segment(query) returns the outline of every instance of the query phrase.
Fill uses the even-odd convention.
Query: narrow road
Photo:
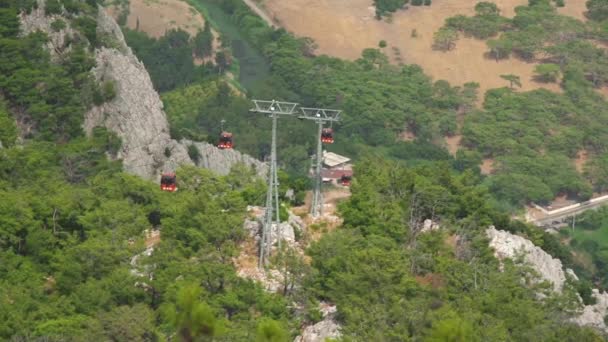
[[[274,22],[258,5],[254,0],[243,0],[244,3],[254,12],[261,18],[271,27],[273,27],[273,28],[277,26]]]
[[[577,215],[587,210],[591,209],[595,209],[601,206],[608,204],[608,198],[602,198],[595,201],[593,200],[580,203],[579,205],[573,208],[545,216],[532,221],[532,223],[538,226],[559,226],[564,219]]]

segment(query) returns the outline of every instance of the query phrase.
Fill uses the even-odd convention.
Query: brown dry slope
[[[320,53],[352,60],[358,58],[364,48],[377,47],[380,40],[387,40],[388,46],[384,51],[395,60],[394,48],[399,50],[404,63],[420,65],[433,79],[444,79],[454,84],[461,84],[471,81],[480,83],[482,93],[487,89],[506,86],[507,82],[500,78],[500,74],[515,74],[521,77],[523,91],[543,87],[559,92],[559,87],[554,84],[540,84],[532,80],[534,64],[515,59],[498,62],[483,57],[487,49],[485,42],[462,37],[454,50],[447,52],[433,51],[432,46],[433,33],[442,26],[446,18],[459,14],[470,15],[474,14],[474,6],[477,1],[455,0],[434,0],[431,6],[411,7],[393,14],[392,22],[379,21],[374,18],[375,11],[371,0],[266,0],[265,5],[271,16],[277,19],[282,26],[299,36],[307,36],[313,38],[318,44]],[[527,4],[527,0],[495,0],[503,15],[512,17],[516,6]],[[582,17],[581,9],[584,9],[584,0],[566,0],[567,8],[559,9],[561,13]],[[412,30],[417,30],[417,37],[411,37]]]
[[[139,21],[139,30],[147,33],[149,36],[157,38],[163,36],[166,31],[172,29],[179,28],[193,35],[200,29],[204,28],[204,19],[200,13],[184,1],[178,0],[130,0],[130,14],[127,20],[127,26],[132,29],[136,28]]]

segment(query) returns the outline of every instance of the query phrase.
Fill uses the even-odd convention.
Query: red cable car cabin
[[[339,181],[341,185],[346,186],[351,186],[352,176],[342,175]]]
[[[333,129],[331,128],[324,128],[322,131],[321,136],[321,140],[323,143],[332,144],[334,141],[333,133]]]
[[[177,190],[176,183],[176,177],[175,173],[163,173],[161,176],[161,180],[160,189],[164,191],[166,191],[173,192]]]
[[[228,132],[222,132],[220,135],[219,143],[218,144],[218,148],[223,149],[232,149],[233,147],[233,142],[232,133]]]

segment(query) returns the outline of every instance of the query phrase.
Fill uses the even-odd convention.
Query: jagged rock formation
[[[602,330],[606,333],[608,333],[608,327],[606,324],[604,319],[608,313],[608,293],[605,292],[601,293],[597,289],[593,289],[592,292],[593,298],[594,296],[596,300],[596,304],[592,305],[588,305],[584,307],[581,315],[573,319],[573,323],[574,322],[580,325],[591,326],[597,329]]]
[[[209,144],[184,140],[180,143],[170,138],[169,125],[163,110],[163,104],[153,87],[151,80],[143,64],[134,55],[125,42],[124,37],[118,25],[105,11],[100,10],[98,17],[98,35],[113,38],[112,48],[101,48],[95,52],[97,65],[92,71],[95,77],[100,83],[111,82],[115,83],[116,96],[113,100],[93,108],[87,113],[84,128],[89,134],[95,126],[104,126],[118,135],[122,139],[123,145],[117,156],[122,160],[126,171],[148,178],[158,177],[161,171],[172,171],[184,164],[194,164],[188,153],[188,146],[195,145],[200,153],[197,165],[211,170],[222,175],[227,174],[235,163],[242,163],[256,168],[259,175],[265,175],[266,165],[251,157],[232,150],[221,150]]]
[[[271,230],[271,237],[272,245],[278,244],[279,236],[281,236],[283,241],[293,246],[296,243],[295,238],[295,229],[303,230],[305,226],[300,217],[297,216],[290,212],[289,213],[289,217],[287,222],[282,222],[278,225],[274,223]],[[254,215],[254,219],[246,219],[243,225],[244,230],[248,232],[250,237],[253,237],[258,243],[261,238],[264,214],[264,208],[256,207],[248,207],[248,212]]]
[[[37,0],[37,8],[32,9],[31,13],[21,13],[20,17],[22,33],[23,35],[27,35],[38,30],[44,32],[48,35],[49,40],[47,43],[47,47],[51,55],[52,60],[55,61],[59,60],[61,56],[70,51],[71,47],[70,43],[75,34],[68,21],[59,15],[53,15],[47,16],[45,13],[45,0]],[[57,20],[64,20],[65,27],[57,31],[52,29],[51,24]]]
[[[94,127],[103,126],[116,133],[122,140],[122,147],[117,157],[123,160],[124,170],[146,178],[155,178],[160,171],[171,171],[183,164],[193,164],[188,155],[186,147],[171,139],[168,124],[162,103],[143,64],[138,60],[127,46],[121,31],[115,21],[102,10],[98,10],[98,35],[114,36],[117,47],[109,48],[104,47],[95,51],[96,65],[92,72],[98,83],[113,82],[117,96],[110,101],[92,108],[86,115],[84,125],[85,130],[89,135]]]
[[[490,240],[490,245],[495,251],[495,256],[501,260],[505,258],[515,259],[519,256],[523,256],[525,262],[538,272],[541,277],[553,284],[554,290],[558,292],[562,291],[566,278],[561,261],[552,257],[540,248],[536,246],[530,241],[522,237],[501,230],[497,230],[492,226],[485,231]]]
[[[195,142],[184,139],[179,142],[186,147],[193,145],[196,147],[199,152],[199,156],[197,166],[212,170],[214,172],[221,175],[225,175],[229,173],[232,166],[238,163],[241,163],[254,169],[259,177],[265,177],[267,173],[268,165],[248,155],[232,149],[226,150],[219,149],[209,143],[201,142]]]
[[[323,320],[313,325],[308,326],[303,330],[302,334],[294,339],[294,342],[324,342],[327,338],[336,339],[341,337],[340,326],[335,320],[335,315],[337,311],[337,307],[334,305],[329,305],[325,303],[321,303],[319,308],[323,316]]]
[[[564,270],[561,261],[552,257],[540,248],[536,246],[530,241],[524,238],[505,231],[496,230],[494,226],[490,226],[485,232],[490,240],[490,245],[495,251],[495,255],[498,259],[502,260],[506,258],[514,259],[522,255],[525,262],[531,266],[542,278],[552,283],[555,291],[561,292],[565,282],[567,273],[574,281],[579,279],[571,269]],[[604,322],[604,318],[608,313],[608,293],[600,293],[597,289],[593,289],[593,295],[598,302],[594,305],[588,305],[583,307],[582,313],[571,320],[580,325],[591,326],[608,333],[608,328]]]
[[[91,72],[99,84],[111,83],[117,96],[102,105],[93,107],[86,113],[83,128],[87,134],[91,133],[94,127],[102,126],[117,134],[122,139],[122,146],[116,157],[122,160],[125,171],[150,179],[158,178],[163,171],[173,171],[181,165],[194,164],[188,153],[188,146],[194,144],[198,149],[200,156],[196,158],[198,166],[208,168],[217,173],[226,175],[234,164],[241,163],[254,167],[259,176],[266,175],[267,169],[265,164],[251,157],[232,150],[220,150],[209,144],[187,141],[179,142],[170,138],[169,125],[159,96],[154,89],[149,74],[127,45],[121,30],[113,18],[100,8],[97,19],[97,37],[104,47],[95,51],[96,65]],[[26,34],[39,30],[46,33],[50,39],[47,46],[56,61],[71,49],[70,43],[74,37],[81,34],[71,28],[68,18],[58,15],[46,16],[45,11],[45,0],[38,0],[38,6],[29,13],[21,13],[22,33]],[[66,27],[55,32],[51,24],[62,19]]]

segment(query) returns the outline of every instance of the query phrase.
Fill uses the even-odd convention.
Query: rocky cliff
[[[539,274],[541,278],[552,283],[555,291],[561,292],[565,284],[567,278],[566,273],[574,280],[579,280],[571,269],[564,270],[561,261],[552,257],[540,248],[536,246],[530,241],[522,237],[500,230],[496,230],[494,226],[490,226],[486,231],[486,234],[490,240],[490,246],[494,249],[496,257],[500,260],[507,258],[514,260],[521,256],[526,264],[530,266]],[[580,325],[591,326],[608,333],[608,328],[604,322],[604,318],[608,313],[608,293],[600,293],[597,289],[593,289],[593,295],[598,302],[594,305],[583,306],[581,314],[573,318],[572,321]]]
[[[496,257],[500,260],[507,258],[514,259],[521,255],[525,263],[529,264],[544,279],[551,283],[555,291],[561,292],[566,280],[566,276],[561,261],[552,257],[540,248],[536,246],[530,241],[522,237],[501,230],[497,230],[492,226],[485,231],[490,241],[490,246],[494,249]]]
[[[70,23],[60,15],[51,15],[47,16],[45,13],[45,0],[37,0],[37,6],[29,13],[22,13],[20,17],[22,33],[24,35],[37,31],[45,32],[48,36],[49,40],[47,43],[47,47],[51,55],[52,61],[58,61],[63,55],[71,50],[70,42],[76,33],[71,27]],[[57,20],[62,20],[66,26],[59,30],[53,30],[50,25]]]
[[[214,172],[221,175],[225,175],[229,173],[232,166],[238,163],[246,165],[254,169],[259,177],[265,177],[268,171],[268,165],[246,154],[241,153],[235,150],[222,150],[208,143],[202,142],[195,142],[183,139],[179,142],[184,146],[194,145],[199,154],[198,160],[196,164],[197,166],[209,169]]]
[[[86,113],[83,128],[87,134],[91,133],[94,127],[102,126],[117,134],[122,139],[122,146],[116,157],[123,161],[124,169],[128,172],[150,179],[158,178],[161,172],[173,171],[181,165],[194,165],[187,148],[191,145],[196,145],[200,155],[196,158],[198,166],[204,167],[221,174],[227,174],[235,163],[242,163],[254,167],[260,176],[265,175],[267,169],[265,164],[251,157],[232,150],[220,150],[210,144],[186,141],[179,142],[170,138],[168,121],[163,110],[163,104],[154,88],[149,75],[142,62],[138,60],[126,43],[121,30],[113,18],[100,8],[97,19],[97,35],[104,47],[94,50],[96,65],[91,72],[100,85],[111,83],[117,96],[101,105],[93,107]],[[50,40],[47,46],[54,58],[60,58],[62,54],[70,50],[71,37],[80,34],[69,26],[69,20],[60,15],[46,16],[44,8],[45,0],[38,0],[38,8],[29,13],[21,15],[22,29],[24,34],[39,30],[48,34]],[[51,25],[55,20],[64,20],[66,27],[58,31],[52,30]]]
[[[323,315],[323,319],[315,324],[305,327],[301,335],[295,338],[293,342],[323,342],[329,339],[339,339],[341,335],[340,331],[341,327],[335,320],[335,316],[337,312],[337,307],[334,305],[330,305],[326,303],[320,303],[319,309]]]
[[[143,64],[134,55],[125,42],[122,32],[114,20],[100,9],[98,21],[98,34],[113,37],[118,46],[111,48],[103,48],[96,51],[97,66],[92,71],[99,83],[110,82],[115,83],[116,96],[113,100],[90,110],[86,117],[85,129],[88,133],[96,126],[104,126],[119,135],[124,142],[119,154],[126,171],[148,178],[157,177],[161,171],[174,171],[179,165],[194,164],[188,152],[188,147],[194,145],[199,154],[196,165],[209,169],[221,175],[226,175],[234,164],[242,163],[255,168],[260,176],[265,175],[267,169],[265,164],[249,156],[233,150],[221,150],[210,144],[185,140],[179,142],[172,139],[169,134],[169,125],[163,109],[163,104],[153,87],[151,80]]]

